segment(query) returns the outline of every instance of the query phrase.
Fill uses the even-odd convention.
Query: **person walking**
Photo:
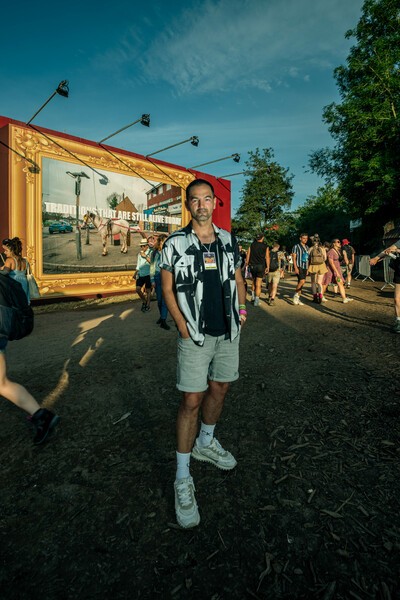
[[[150,272],[151,252],[149,248],[147,238],[142,238],[140,242],[140,251],[137,258],[136,272],[134,276],[136,279],[136,292],[142,301],[141,311],[146,312],[150,310],[151,288]]]
[[[166,322],[168,311],[162,292],[161,279],[160,264],[162,247],[168,236],[164,234],[161,234],[156,241],[151,255],[150,270],[150,277],[152,289],[156,289],[155,290],[160,317],[156,323],[161,326],[159,327],[166,330],[170,330],[170,326]]]
[[[254,302],[254,306],[259,306],[261,293],[262,281],[265,274],[268,273],[269,267],[269,249],[267,245],[264,241],[264,233],[258,233],[256,238],[250,246],[247,253],[246,262],[246,266],[249,266],[252,277],[252,299]]]
[[[311,279],[311,285],[313,296],[313,302],[319,303],[323,302],[323,289],[324,275],[327,273],[328,269],[326,265],[327,255],[326,250],[321,242],[318,234],[316,234],[310,238],[312,244],[309,256],[309,271]]]
[[[393,333],[397,333],[400,334],[400,239],[387,248],[375,257],[370,259],[371,266],[376,265],[381,260],[393,254],[392,259],[388,265],[394,270],[394,277],[393,282],[395,287],[394,292],[394,300],[395,322],[392,328]]]
[[[294,271],[297,276],[298,281],[293,299],[293,304],[298,305],[304,305],[300,298],[305,281],[308,273],[309,257],[309,248],[307,245],[308,237],[308,233],[301,233],[299,237],[299,243],[295,245],[292,250],[293,268]]]
[[[213,224],[212,219],[217,200],[212,184],[202,178],[191,182],[186,190],[186,207],[192,218],[189,224],[181,230],[172,233],[164,243],[160,264],[163,292],[168,309],[179,331],[177,369],[177,387],[183,394],[177,417],[177,467],[174,485],[176,518],[180,526],[188,528],[198,525],[200,521],[193,479],[190,474],[190,458],[209,463],[223,470],[232,470],[237,464],[232,454],[223,448],[214,435],[214,429],[221,415],[229,385],[239,377],[239,343],[241,327],[246,320],[245,295],[238,244],[234,236]],[[198,426],[198,416],[201,411],[200,433],[195,441]]]
[[[10,380],[7,375],[7,367],[5,353],[8,342],[8,338],[4,335],[0,335],[0,395],[2,396],[30,415],[29,419],[37,430],[33,440],[35,446],[43,443],[59,421],[60,417],[47,409],[41,407],[33,396],[21,385]],[[4,239],[2,243],[4,254],[6,258],[4,265],[0,269],[2,272],[2,277],[7,276],[19,283],[26,296],[27,303],[30,304],[29,295],[29,289],[26,275],[28,266],[27,260],[22,257],[22,241],[17,237],[10,239]]]
[[[356,256],[355,250],[350,244],[349,240],[343,238],[342,243],[342,250],[343,260],[345,265],[346,271],[346,276],[345,287],[350,289],[352,278],[352,272],[354,267],[355,261],[355,254]]]
[[[343,303],[348,303],[354,300],[345,296],[346,294],[343,280],[343,276],[340,264],[341,258],[341,243],[339,239],[333,239],[331,245],[331,249],[327,252],[328,263],[328,267],[332,274],[332,283],[337,284],[340,295]]]
[[[276,241],[269,253],[270,262],[269,260],[269,269],[267,275],[268,296],[268,300],[267,302],[269,306],[274,306],[279,283],[281,277],[283,277],[283,265],[284,257],[283,253],[279,251],[280,246]]]

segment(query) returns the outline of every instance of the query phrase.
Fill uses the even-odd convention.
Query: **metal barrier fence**
[[[363,277],[363,282],[367,280],[374,281],[374,280],[371,276],[370,255],[361,255],[356,257],[356,263],[355,263],[357,274],[354,279],[358,279],[359,277]]]
[[[394,271],[393,269],[389,267],[390,259],[391,258],[386,258],[381,262],[383,262],[384,274],[384,280],[385,282],[381,289],[382,290],[387,286],[395,287],[393,282],[394,280]]]

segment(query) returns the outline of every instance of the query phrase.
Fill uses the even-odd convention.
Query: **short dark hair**
[[[256,234],[256,239],[257,241],[262,239],[264,237],[264,233],[260,232]]]
[[[215,195],[214,188],[212,184],[208,181],[204,179],[195,179],[187,186],[186,191],[186,199],[188,200],[190,197],[190,195],[192,188],[202,185],[206,185],[210,187],[211,190],[214,198]]]
[[[308,233],[302,232],[304,233],[300,233],[299,237],[307,236],[308,238]]]

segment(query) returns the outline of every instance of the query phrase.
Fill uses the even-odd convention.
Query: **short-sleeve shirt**
[[[307,245],[303,245],[300,243],[294,246],[291,253],[296,255],[296,260],[297,268],[308,269],[309,259],[309,254],[310,250]]]

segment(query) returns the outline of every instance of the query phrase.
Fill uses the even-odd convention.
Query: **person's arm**
[[[299,272],[297,264],[297,260],[296,253],[294,252],[292,252],[292,258],[294,271],[297,275]]]
[[[377,264],[380,260],[382,260],[387,257],[389,253],[396,252],[400,252],[400,241],[399,241],[384,250],[375,257],[371,259],[370,260],[370,265],[373,266]]]
[[[249,264],[250,257],[251,253],[251,248],[250,245],[247,251],[245,265],[248,266]]]
[[[266,265],[265,273],[267,273],[269,272],[270,264],[270,251],[268,246],[266,249],[266,253],[265,257]]]
[[[349,261],[348,257],[347,252],[344,248],[343,251],[343,255],[344,261],[347,267],[349,265]]]
[[[246,291],[241,270],[240,268],[237,268],[235,272],[235,278],[238,296],[239,306],[246,306]],[[239,311],[239,319],[242,326],[245,322],[247,317],[247,313],[241,315]],[[238,309],[241,310],[246,310],[244,309]]]
[[[186,339],[190,337],[185,318],[180,309],[177,302],[175,285],[173,273],[165,269],[161,269],[162,293],[169,312],[175,323],[182,338]]]

